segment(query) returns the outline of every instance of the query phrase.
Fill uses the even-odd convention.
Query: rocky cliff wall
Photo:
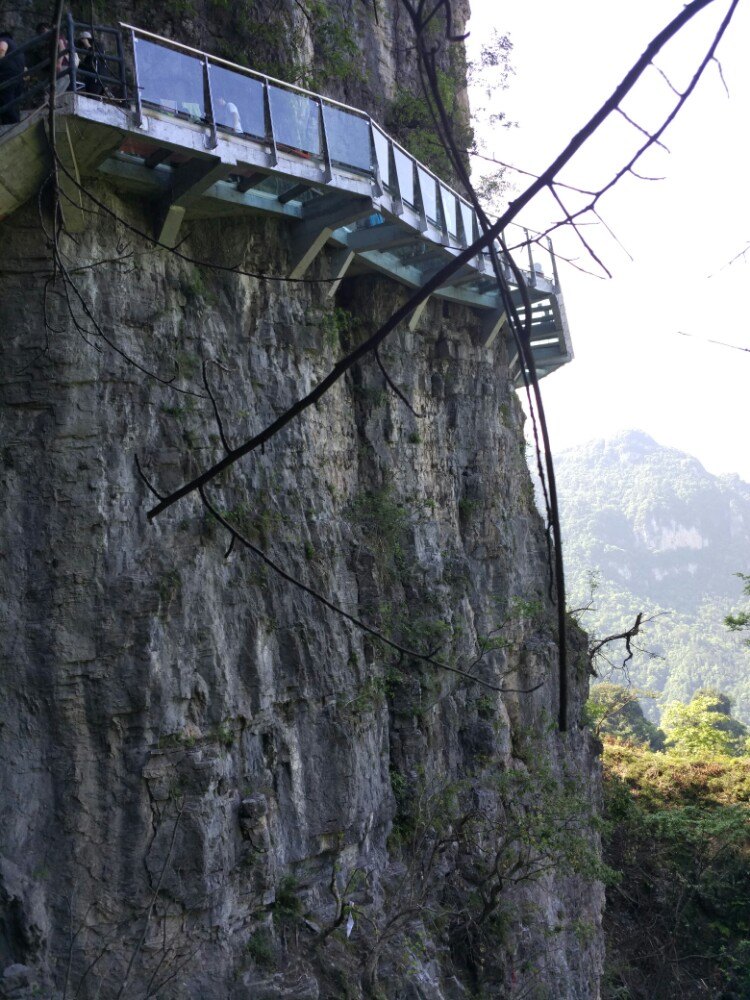
[[[3,561],[3,699],[0,705],[0,967],[7,996],[282,998],[597,997],[601,947],[595,832],[598,768],[578,719],[588,678],[574,649],[572,731],[556,734],[556,656],[544,542],[524,460],[520,410],[509,384],[505,346],[478,347],[479,318],[469,310],[431,301],[415,331],[399,330],[382,359],[419,419],[389,390],[374,360],[363,362],[307,415],[208,490],[217,509],[284,570],[392,640],[472,672],[504,694],[396,652],[291,584],[251,552],[237,548],[194,497],[150,524],[144,514],[153,501],[136,468],[136,456],[155,487],[165,492],[220,455],[220,433],[200,375],[204,360],[231,444],[260,428],[329,371],[337,356],[387,317],[406,294],[387,279],[361,275],[346,280],[333,300],[325,283],[286,284],[198,266],[148,247],[124,223],[149,228],[149,210],[91,180],[91,190],[124,221],[97,211],[84,235],[62,241],[73,279],[110,344],[93,330],[74,295],[71,306],[84,331],[75,331],[61,285],[47,286],[49,253],[36,204],[2,221]],[[288,272],[291,232],[284,222],[260,219],[193,223],[180,250],[192,258],[282,275]],[[112,345],[144,368],[174,382],[167,386],[127,361]],[[325,253],[309,278],[326,276]]]

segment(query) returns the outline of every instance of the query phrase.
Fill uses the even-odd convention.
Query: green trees
[[[656,750],[662,749],[664,745],[664,735],[661,730],[646,718],[639,702],[639,697],[650,697],[650,693],[613,683],[603,682],[592,688],[587,708],[588,721],[597,736],[608,736]]]
[[[678,753],[693,756],[721,755],[726,756],[741,756],[748,752],[748,730],[746,726],[731,717],[731,698],[712,689],[701,689],[695,693],[688,704],[672,703],[665,708],[662,718],[662,726],[667,736],[666,748],[673,749]]]
[[[745,610],[737,613],[728,615],[724,619],[724,624],[732,631],[742,631],[750,629],[750,610]],[[735,574],[744,582],[744,595],[750,597],[750,575],[741,573]],[[750,645],[750,638],[745,640],[747,645]]]
[[[688,703],[669,703],[662,714],[662,746],[655,748],[633,690],[604,683],[593,688],[588,717],[603,740],[604,817],[603,859],[620,877],[608,884],[604,924],[608,950],[602,992],[603,1000],[670,1000],[674,997],[740,998],[750,996],[750,783],[747,727],[731,717],[731,698],[713,689],[699,689]]]
[[[695,692],[689,703],[671,702],[664,709],[659,728],[646,718],[639,702],[641,697],[654,697],[652,693],[621,685],[606,682],[595,685],[592,689],[586,710],[588,723],[596,735],[603,738],[611,738],[655,751],[673,751],[677,756],[710,757],[720,756],[737,757],[750,753],[750,729],[731,715],[732,698],[710,687]]]
[[[685,757],[605,740],[603,759],[605,821],[604,859],[621,877],[608,886],[604,923],[607,948],[602,1000],[672,1000],[676,997],[742,998],[750,996],[750,871],[747,860],[750,849],[750,760],[723,756]]]

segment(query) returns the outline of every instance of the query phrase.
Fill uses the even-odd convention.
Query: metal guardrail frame
[[[271,146],[273,162],[278,162],[277,139],[269,86],[300,95],[312,101],[318,107],[318,125],[321,138],[324,183],[330,182],[334,174],[326,128],[324,108],[329,107],[357,117],[367,123],[370,137],[370,170],[366,172],[377,196],[386,192],[392,197],[396,214],[403,215],[405,205],[419,216],[421,231],[447,249],[459,251],[470,245],[478,233],[478,223],[473,205],[394,139],[365,112],[335,99],[327,97],[121,21],[118,28],[76,20],[68,12],[60,37],[65,39],[67,49],[56,53],[49,51],[36,63],[17,76],[0,84],[0,95],[16,83],[49,68],[52,60],[71,53],[88,53],[75,44],[76,32],[83,30],[114,38],[117,54],[97,50],[109,71],[95,74],[100,82],[120,89],[123,100],[128,98],[125,53],[122,40],[124,31],[130,40],[134,78],[133,96],[135,123],[143,128],[144,116],[137,52],[137,40],[141,39],[198,59],[202,67],[206,110],[205,124],[208,128],[207,149],[215,148],[218,141],[209,67],[214,65],[263,83],[264,113],[267,133],[264,139],[246,136],[249,141],[263,141]],[[413,201],[407,201],[402,192],[395,160],[397,152],[412,164]],[[79,78],[92,75],[77,68],[75,58],[70,58],[68,66],[58,74],[58,79],[70,78],[68,89],[74,91],[86,88]],[[28,102],[29,98],[47,89],[50,81],[45,77],[18,96],[0,107],[0,111]],[[16,47],[15,52],[22,54],[52,45],[55,33],[50,31]],[[435,186],[436,219],[426,217],[422,176],[427,176]],[[387,143],[389,184],[383,182],[375,137],[376,130]],[[446,195],[456,200],[456,233],[449,232],[445,202]],[[537,270],[528,233],[524,231],[528,250],[530,285],[535,286]],[[547,239],[548,251],[552,262],[554,291],[560,291],[558,271],[551,240]],[[481,275],[487,272],[488,251],[482,251],[475,258],[476,268]],[[507,273],[511,271],[498,244],[496,249]],[[466,232],[467,212],[472,232]],[[109,72],[110,64],[114,64],[115,72]]]
[[[350,251],[349,260],[357,252],[368,265],[411,285],[427,276],[434,257],[460,252],[475,241],[479,232],[477,214],[469,201],[413,156],[365,112],[335,100],[124,23],[117,28],[75,21],[68,13],[61,37],[66,39],[67,48],[53,53],[50,48],[41,60],[31,68],[31,73],[40,73],[67,52],[92,52],[74,45],[77,31],[85,30],[114,39],[115,55],[98,46],[96,53],[109,69],[111,63],[115,68],[113,74],[79,70],[73,58],[59,76],[69,78],[67,101],[73,109],[78,107],[78,94],[87,110],[84,115],[111,125],[111,112],[106,105],[117,105],[125,128],[148,131],[173,116],[182,118],[192,136],[186,143],[201,160],[200,147],[207,152],[225,145],[222,135],[234,134],[244,142],[255,146],[260,173],[297,179],[296,191],[319,185],[330,188],[329,200],[336,191],[344,198],[343,211],[340,201],[336,208],[340,215],[350,212],[344,192],[361,201],[368,183],[371,205],[388,220],[387,229],[403,226],[404,233],[413,232],[416,246],[421,235],[425,250],[421,255],[401,257],[398,250],[410,243],[392,238],[399,233],[386,233],[381,245],[364,240],[359,250]],[[572,358],[573,354],[561,297],[557,263],[550,238],[530,233],[514,223],[524,236],[515,245],[528,250],[529,270],[525,277],[532,297],[532,314],[538,316],[537,301],[554,316],[554,330],[548,340],[543,318],[532,321],[532,350],[538,346],[540,367],[551,371]],[[197,103],[199,118],[192,109],[197,104],[183,102],[184,111],[177,111],[178,101],[167,100],[169,93],[164,93],[165,102],[143,100],[143,79],[139,79],[138,39],[190,56],[200,65],[200,75],[192,78],[193,94],[183,91],[184,96],[197,96],[203,87]],[[253,79],[262,86],[262,110],[258,107],[259,94],[251,95],[250,104],[239,104],[259,117],[255,128],[264,135],[247,132],[237,133],[224,122],[219,125],[215,111],[211,69],[215,66],[238,76]],[[451,284],[470,286],[462,301],[469,301],[487,311],[487,337],[495,337],[504,316],[496,291],[487,301],[473,301],[469,295],[481,300],[494,284],[489,263],[490,249],[478,252],[455,282],[447,282],[445,297]],[[283,135],[274,119],[272,94],[278,90],[302,96],[317,110],[312,114],[307,106],[298,120],[301,130],[294,134],[294,101],[283,112],[292,123],[292,135],[305,137],[310,142],[308,154],[298,149],[296,141],[290,144],[290,133]],[[334,130],[332,147],[326,121],[328,108],[353,116],[366,124],[369,141],[369,168],[365,168],[368,158],[364,134],[349,145],[346,124],[328,118]],[[89,93],[76,78],[84,75],[98,78],[120,89],[123,98],[114,95],[111,88],[103,93]],[[23,53],[51,44],[55,34],[48,32],[16,48]],[[507,278],[515,285],[509,259],[499,247],[505,240],[504,233],[494,248]],[[552,277],[548,276],[534,258],[533,242],[551,259]],[[49,87],[49,79],[43,79],[34,87],[4,107],[28,100],[29,95]],[[345,222],[333,238],[337,245],[352,247]],[[300,152],[311,162],[298,170],[293,161]],[[132,89],[128,85],[131,57],[135,84]],[[0,95],[16,81],[17,77],[0,85]],[[123,32],[127,32],[130,42],[130,52],[123,45]],[[425,197],[425,183],[435,187],[429,198]],[[231,94],[231,86],[224,99],[241,100]],[[548,356],[554,340],[559,348]],[[202,191],[200,177],[194,187]],[[313,176],[318,169],[323,176],[317,179]],[[407,191],[402,189],[410,174]],[[516,290],[512,292],[515,301],[520,293]],[[180,99],[178,84],[174,98]],[[453,199],[453,211],[449,207],[448,199]],[[317,125],[317,139],[311,137]],[[296,196],[290,193],[284,204]],[[168,211],[175,215],[175,210],[167,205]],[[534,326],[539,335],[536,344]]]
[[[75,40],[78,30],[86,30],[94,34],[114,37],[117,54],[97,52],[108,68],[111,62],[120,68],[117,75],[107,72],[94,74],[102,83],[113,84],[122,89],[123,97],[127,97],[127,84],[125,74],[125,59],[122,44],[122,34],[118,28],[74,20],[71,14],[66,14],[60,37],[65,43],[65,49],[52,52],[55,35],[53,30],[34,37],[16,47],[12,52],[25,56],[31,51],[42,50],[43,57],[31,65],[26,64],[22,72],[0,84],[0,103],[3,91],[10,89],[20,81],[26,84],[30,77],[39,76],[43,71],[47,71],[41,79],[31,87],[25,86],[21,94],[10,101],[0,104],[0,112],[28,102],[30,98],[39,93],[45,92],[50,85],[49,72],[52,62],[72,54],[87,53],[90,51],[76,46]],[[87,71],[80,71],[75,58],[69,58],[67,67],[57,73],[57,80],[70,80],[65,89],[76,90],[81,77],[93,76]],[[82,90],[86,84],[81,84]]]
[[[475,235],[466,233],[463,206],[470,214],[473,230],[478,234],[478,223],[473,205],[394,139],[364,111],[336,100],[259,72],[124,22],[118,22],[132,42],[136,124],[142,128],[144,117],[137,53],[137,40],[142,39],[199,60],[203,68],[204,92],[206,99],[206,124],[210,130],[206,148],[214,148],[216,144],[216,130],[209,67],[214,65],[259,82],[263,85],[266,125],[269,131],[263,140],[247,134],[248,141],[262,141],[272,146],[273,156],[277,161],[277,141],[268,87],[274,87],[306,97],[318,107],[324,182],[330,181],[333,172],[323,110],[326,105],[367,121],[370,137],[371,170],[367,173],[378,194],[386,190],[394,199],[397,206],[404,204],[394,160],[396,150],[407,158],[412,165],[415,200],[406,204],[420,215],[422,222],[421,230],[424,234],[430,227],[442,234],[441,244],[450,250],[462,251],[474,241]],[[425,213],[420,170],[431,179],[436,187],[437,220],[428,220]],[[389,172],[390,184],[385,188],[380,172],[374,130],[378,131],[388,142]],[[456,199],[457,234],[449,234],[443,192]],[[560,292],[559,278],[551,240],[547,239],[549,252],[552,261],[554,290]],[[529,261],[530,283],[534,285],[537,272],[530,241],[526,232]],[[483,252],[476,259],[479,273],[486,273],[485,260],[489,253]],[[498,243],[496,249],[508,272],[509,268]]]

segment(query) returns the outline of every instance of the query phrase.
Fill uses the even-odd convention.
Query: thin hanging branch
[[[474,243],[437,272],[419,289],[369,338],[337,362],[332,371],[307,394],[299,399],[267,427],[234,449],[211,467],[173,491],[147,513],[148,519],[152,520],[182,498],[198,490],[240,459],[265,444],[317,401],[352,368],[354,364],[381,344],[391,332],[425,300],[479,252],[490,247],[508,225],[514,221],[525,206],[538,194],[553,183],[560,172],[617,107],[632,89],[660,51],[689,21],[714,0],[693,0],[656,36],[613,92],[550,165]],[[652,139],[648,141],[633,159],[601,192],[608,190],[630,168],[641,153],[658,138],[666,124]],[[711,54],[730,21],[739,0],[733,0],[712,46]],[[692,89],[694,83],[680,100],[680,107]],[[676,114],[676,110],[669,117],[670,122]]]
[[[397,652],[403,657],[423,662],[442,670],[456,675],[498,693],[531,693],[539,689],[544,682],[527,689],[511,689],[492,684],[475,675],[437,659],[430,653],[423,653],[396,642],[372,626],[341,608],[323,595],[288,572],[254,544],[226,518],[210,500],[203,487],[199,487],[198,493],[205,508],[218,523],[228,531],[234,541],[250,551],[285,581],[296,587],[333,612],[385,645]]]

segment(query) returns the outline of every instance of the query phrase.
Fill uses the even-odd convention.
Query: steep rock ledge
[[[570,734],[556,735],[556,657],[544,542],[524,460],[520,410],[509,383],[504,344],[478,347],[478,318],[469,310],[432,301],[415,331],[398,330],[382,353],[388,370],[421,419],[392,394],[372,359],[357,367],[312,411],[210,489],[217,506],[283,569],[402,644],[468,665],[484,680],[512,689],[503,695],[393,652],[288,583],[247,551],[226,552],[227,534],[190,498],[150,525],[144,516],[153,499],[136,471],[136,454],[155,486],[165,492],[220,455],[219,431],[200,376],[204,359],[232,444],[264,425],[329,370],[338,355],[388,316],[406,293],[384,278],[352,276],[332,301],[324,284],[263,281],[192,265],[147,248],[103,212],[93,213],[87,233],[64,247],[74,267],[134,255],[75,275],[107,337],[126,355],[175,384],[171,389],[128,363],[94,333],[78,334],[58,293],[47,295],[51,331],[45,335],[42,317],[48,253],[35,204],[1,223],[4,504],[2,510],[3,701],[0,707],[0,996],[329,998],[597,997],[601,962],[600,905],[592,815],[598,804],[597,760],[578,721],[588,679],[575,649]],[[288,273],[289,231],[283,222],[193,222],[182,250],[191,257],[276,274]],[[395,4],[387,4],[374,35],[355,3],[352,22],[369,56],[366,77],[341,93],[358,104],[393,96],[394,84],[409,85]],[[174,33],[206,46],[206,27],[234,15],[188,4]],[[96,194],[135,227],[150,228],[148,210],[97,185]],[[169,12],[159,4],[152,27],[162,29]],[[327,277],[325,253],[309,277]]]
[[[309,414],[210,491],[217,505],[284,569],[405,644],[471,662],[480,640],[487,652],[474,669],[486,680],[534,692],[503,696],[393,654],[238,549],[225,559],[226,535],[190,498],[150,525],[144,515],[152,500],[134,467],[137,454],[157,488],[168,489],[220,454],[210,403],[149,379],[101,343],[74,333],[59,298],[50,298],[53,332],[42,354],[43,277],[5,273],[3,583],[6,624],[2,808],[2,963],[29,965],[47,984],[84,983],[80,995],[111,995],[127,973],[142,992],[156,966],[176,977],[159,996],[359,996],[360,967],[375,961],[384,996],[464,997],[462,982],[508,996],[533,973],[539,996],[594,997],[600,956],[598,889],[581,875],[551,868],[535,877],[515,847],[505,849],[520,867],[508,877],[490,934],[460,942],[457,913],[481,884],[488,838],[505,828],[533,838],[536,820],[519,828],[513,802],[555,812],[573,784],[580,803],[563,822],[581,826],[599,779],[584,734],[576,727],[586,675],[575,677],[572,733],[554,735],[556,654],[546,593],[546,555],[523,456],[519,409],[509,386],[504,346],[476,347],[477,320],[468,310],[431,303],[416,332],[398,332],[382,355],[394,379],[424,419],[417,420],[387,388],[374,361],[363,363]],[[202,359],[219,361],[209,369],[230,440],[255,430],[328,371],[341,346],[376,325],[404,293],[387,280],[361,276],[345,283],[334,308],[322,284],[284,285],[196,268],[161,254],[81,272],[80,285],[115,344],[145,367],[200,393]],[[227,222],[195,225],[185,253],[283,274],[288,247],[283,225]],[[15,261],[38,262],[46,255],[34,207],[3,223]],[[101,213],[72,253],[79,262],[115,257],[124,234]],[[100,191],[124,215],[143,225],[133,208]],[[424,853],[443,834],[446,842],[431,861]]]

